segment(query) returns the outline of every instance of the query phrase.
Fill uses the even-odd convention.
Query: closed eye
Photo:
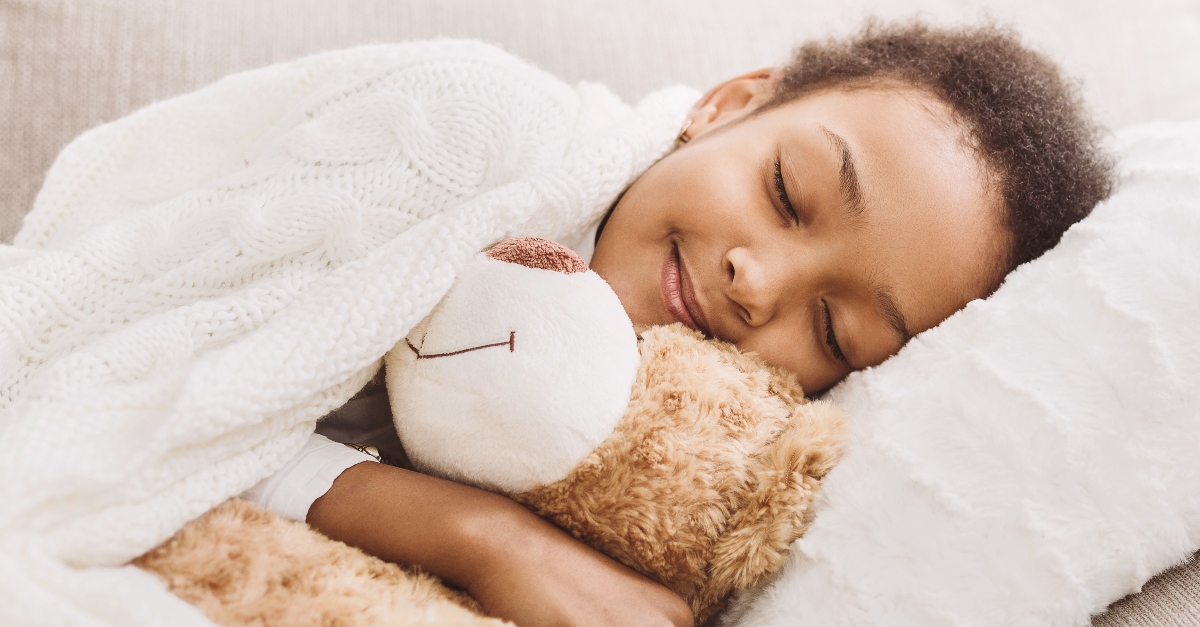
[[[833,355],[837,360],[848,366],[848,360],[842,351],[839,344],[835,333],[829,308],[827,302],[821,300],[821,310],[822,320],[825,330],[825,342]]]
[[[787,219],[794,225],[799,225],[799,217],[788,195],[782,174],[781,161],[777,153],[774,162],[774,187],[781,206]]]

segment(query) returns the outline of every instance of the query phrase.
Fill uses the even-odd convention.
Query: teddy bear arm
[[[401,627],[498,627],[512,623],[481,615],[479,605],[466,594],[449,589],[433,576],[388,563],[342,543],[330,540],[306,525],[285,520],[255,504],[234,497],[187,525],[168,541],[133,561],[133,565],[161,578],[175,595],[194,605],[222,627],[333,625],[349,627],[385,624]]]

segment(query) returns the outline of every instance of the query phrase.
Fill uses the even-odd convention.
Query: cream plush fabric
[[[664,89],[631,108],[598,84],[568,85],[494,48],[474,42],[446,41],[355,48],[232,76],[198,92],[155,105],[84,135],[60,155],[17,240],[24,259],[9,259],[0,281],[0,625],[198,625],[196,615],[149,577],[119,566],[169,537],[183,524],[269,475],[300,449],[318,418],[345,401],[373,375],[381,357],[435,306],[472,254],[505,236],[534,235],[573,243],[596,221],[620,191],[671,147],[697,92],[686,88]]]
[[[853,375],[830,394],[849,414],[850,436],[843,460],[825,479],[822,508],[807,535],[799,540],[778,582],[742,605],[738,626],[1068,627],[1088,624],[1089,615],[1137,589],[1155,573],[1182,561],[1200,546],[1200,274],[1200,122],[1141,126],[1119,133],[1120,189],[1043,257],[1014,271],[995,295],[977,302],[915,339],[894,358],[876,368]]]
[[[617,296],[603,279],[593,271],[565,272],[530,267],[492,258],[481,252],[461,269],[452,288],[425,319],[415,326],[406,339],[385,355],[387,388],[397,432],[416,469],[462,482],[514,495],[562,480],[611,435],[627,411],[640,360],[637,335]]]

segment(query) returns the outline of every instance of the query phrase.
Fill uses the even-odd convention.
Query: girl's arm
[[[467,486],[378,463],[361,463],[346,469],[309,509],[307,523],[328,536],[390,561],[415,565],[470,593],[490,615],[510,620],[522,627],[592,625],[663,627],[691,627],[694,618],[680,597],[580,542],[508,498]]]

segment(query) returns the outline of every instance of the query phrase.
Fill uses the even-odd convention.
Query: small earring
[[[680,144],[686,144],[691,139],[686,134],[693,122],[692,118],[688,118],[685,122],[677,135],[676,142]]]

